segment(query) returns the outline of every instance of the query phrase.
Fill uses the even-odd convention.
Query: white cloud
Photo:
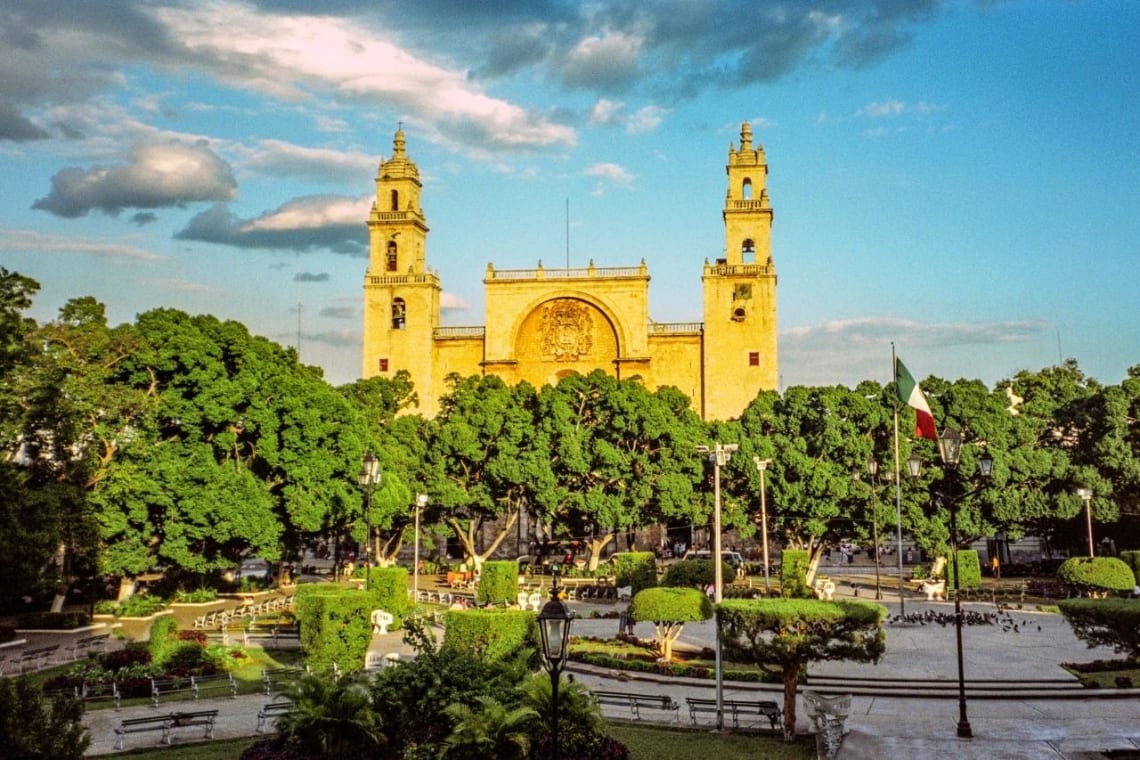
[[[507,101],[486,95],[468,77],[466,71],[448,69],[428,62],[373,34],[357,21],[323,16],[261,14],[248,5],[222,2],[213,5],[208,14],[195,7],[155,8],[154,14],[196,57],[198,62],[229,83],[283,99],[302,100],[312,91],[390,106],[434,123],[444,137],[461,146],[475,139],[484,150],[523,149],[571,146],[576,140],[572,127],[554,123]]]
[[[895,99],[889,100],[874,102],[868,104],[859,110],[858,114],[872,118],[883,118],[897,116],[903,113],[907,109],[904,103]]]
[[[71,254],[93,256],[107,259],[140,262],[163,261],[166,257],[141,248],[124,243],[120,240],[102,240],[88,236],[82,238],[48,234],[27,230],[0,230],[0,250],[14,253],[47,254]]]
[[[97,209],[114,216],[127,207],[147,209],[174,206],[194,201],[227,200],[235,196],[236,183],[229,165],[215,154],[204,142],[190,144],[177,143],[141,144],[132,150],[125,165],[99,166],[88,169],[72,167],[61,170],[54,175],[49,195],[34,202],[33,207],[66,218],[75,218]]]
[[[371,196],[354,199],[335,196],[315,196],[296,199],[285,204],[278,209],[246,223],[242,228],[244,232],[302,230],[321,229],[341,225],[358,225],[368,217],[372,200]]]
[[[614,183],[627,186],[632,184],[636,176],[624,168],[617,164],[611,163],[598,163],[587,168],[584,172],[587,176],[601,177]]]
[[[440,294],[440,309],[445,312],[466,311],[471,307],[464,301],[462,297],[453,293],[444,291]]]

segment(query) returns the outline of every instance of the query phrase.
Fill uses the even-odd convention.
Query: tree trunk
[[[783,737],[785,742],[791,742],[795,740],[796,705],[799,665],[786,664],[783,673],[784,700],[783,723]]]
[[[596,571],[600,562],[601,553],[604,548],[613,538],[613,533],[605,533],[604,535],[592,537],[586,541],[589,551],[589,561],[588,568],[591,573]]]

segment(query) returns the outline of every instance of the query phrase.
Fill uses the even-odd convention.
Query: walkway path
[[[1140,689],[1110,693],[1114,698],[1094,698],[1082,693],[1058,699],[1030,693],[1000,698],[970,697],[967,706],[974,739],[957,739],[958,699],[870,695],[854,697],[840,760],[959,758],[985,760],[1092,760],[1106,750],[1131,750],[1140,758]],[[1056,663],[1113,657],[1107,649],[1088,650],[1059,616],[1014,611],[1017,632],[990,625],[966,627],[964,637],[966,679],[1011,679],[1025,681],[1068,677]],[[809,673],[819,676],[937,679],[956,680],[956,655],[953,626],[926,625],[922,626],[888,626],[888,651],[877,666],[838,662],[813,665]],[[574,676],[591,687],[671,694],[683,706],[685,696],[713,697],[715,691],[710,681],[658,678],[642,675],[621,683],[603,669],[574,666]],[[254,695],[231,699],[201,700],[194,709],[220,709],[215,738],[246,736],[255,733],[257,712],[270,698]],[[115,727],[125,717],[154,714],[154,708],[144,707],[89,711],[85,719],[94,740],[89,755],[112,753]],[[611,605],[578,602],[571,605],[584,616],[573,624],[575,635],[613,636],[617,630],[617,619],[590,619],[590,612],[611,610]],[[777,686],[726,683],[724,697],[759,698],[782,699]],[[711,623],[687,624],[681,638],[682,646],[711,646],[714,630]],[[372,652],[412,654],[398,633],[374,637]],[[950,612],[953,606],[908,600],[907,612],[929,609]],[[157,743],[157,735],[128,736],[127,748]],[[800,731],[810,729],[803,703],[796,706]],[[176,744],[195,740],[199,734],[188,730],[174,739]],[[606,706],[606,715],[628,718],[628,710]],[[641,637],[652,637],[652,626],[642,622],[635,631]],[[993,611],[991,604],[966,605],[979,611]],[[175,702],[157,709],[171,711],[188,704]],[[689,722],[682,708],[681,722]]]

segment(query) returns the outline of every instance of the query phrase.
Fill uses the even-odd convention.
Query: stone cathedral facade
[[[769,245],[773,214],[766,188],[767,164],[762,146],[753,146],[750,124],[741,127],[739,147],[730,143],[727,166],[727,190],[723,213],[725,237],[723,258],[693,264],[693,278],[700,270],[704,321],[697,323],[654,322],[648,313],[649,271],[646,263],[617,267],[548,268],[501,270],[488,263],[485,276],[485,321],[483,326],[456,327],[440,325],[441,278],[427,266],[428,221],[422,207],[419,169],[407,155],[404,131],[395,133],[393,156],[379,165],[375,198],[368,220],[370,254],[364,285],[363,377],[388,376],[405,369],[415,384],[423,416],[435,416],[448,374],[472,375],[495,374],[512,384],[525,380],[539,388],[566,375],[601,369],[619,378],[639,377],[649,389],[671,384],[690,396],[693,407],[705,420],[736,418],[760,391],[778,387],[776,272]]]

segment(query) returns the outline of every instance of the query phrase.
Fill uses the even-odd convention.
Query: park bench
[[[387,635],[390,627],[395,624],[395,618],[393,614],[381,609],[372,610],[370,621],[371,619],[372,631],[373,635]]]
[[[775,701],[767,700],[753,700],[723,699],[721,704],[724,715],[731,715],[733,726],[739,728],[742,719],[746,721],[751,718],[763,718],[767,720],[772,730],[782,730],[782,711],[780,707]],[[701,713],[710,713],[715,715],[717,711],[717,703],[715,699],[695,698],[686,698],[690,713],[691,722],[696,726],[697,720],[697,715]]]
[[[834,581],[827,577],[817,577],[813,585],[813,590],[817,598],[822,599],[829,600],[833,599],[836,588]]]
[[[164,696],[184,694],[193,695],[194,691],[192,680],[188,678],[171,677],[173,678],[150,678],[152,706],[157,707],[159,703],[160,698]]]
[[[610,705],[628,707],[635,720],[640,720],[641,716],[640,712],[643,708],[669,711],[673,711],[675,720],[679,720],[679,705],[669,695],[658,695],[629,692],[601,691],[594,691],[593,695],[599,705]]]
[[[272,642],[272,648],[280,648],[284,642],[299,643],[299,628],[294,624],[283,624],[277,623],[267,624],[254,622],[243,629],[242,634],[245,646],[249,646],[258,641],[267,642]]]
[[[176,729],[191,727],[206,727],[204,738],[212,739],[218,710],[173,713],[136,718],[124,719],[114,730],[116,735],[115,750],[123,750],[126,735],[130,734],[157,731],[161,732],[161,743],[171,745],[171,733]]]
[[[37,670],[41,668],[46,667],[57,652],[59,648],[58,643],[53,645],[25,650],[21,653],[15,661],[19,668],[21,675],[29,670]]]
[[[926,596],[928,601],[941,600],[945,599],[946,584],[945,580],[939,580],[935,581],[925,581],[920,584],[920,589]]]
[[[271,724],[277,717],[289,713],[293,708],[293,703],[288,701],[281,701],[265,704],[259,711],[257,717],[257,733],[261,734],[266,732]]]
[[[67,647],[71,655],[71,660],[77,660],[94,652],[103,653],[107,644],[110,639],[110,633],[104,633],[78,639]]]
[[[263,670],[263,677],[262,679],[265,695],[270,696],[283,685],[290,683],[298,679],[305,672],[298,668],[267,668]]]
[[[231,698],[237,698],[237,684],[231,672],[212,675],[191,675],[191,687],[195,700],[199,699],[203,691],[207,692],[218,691],[228,692]]]

